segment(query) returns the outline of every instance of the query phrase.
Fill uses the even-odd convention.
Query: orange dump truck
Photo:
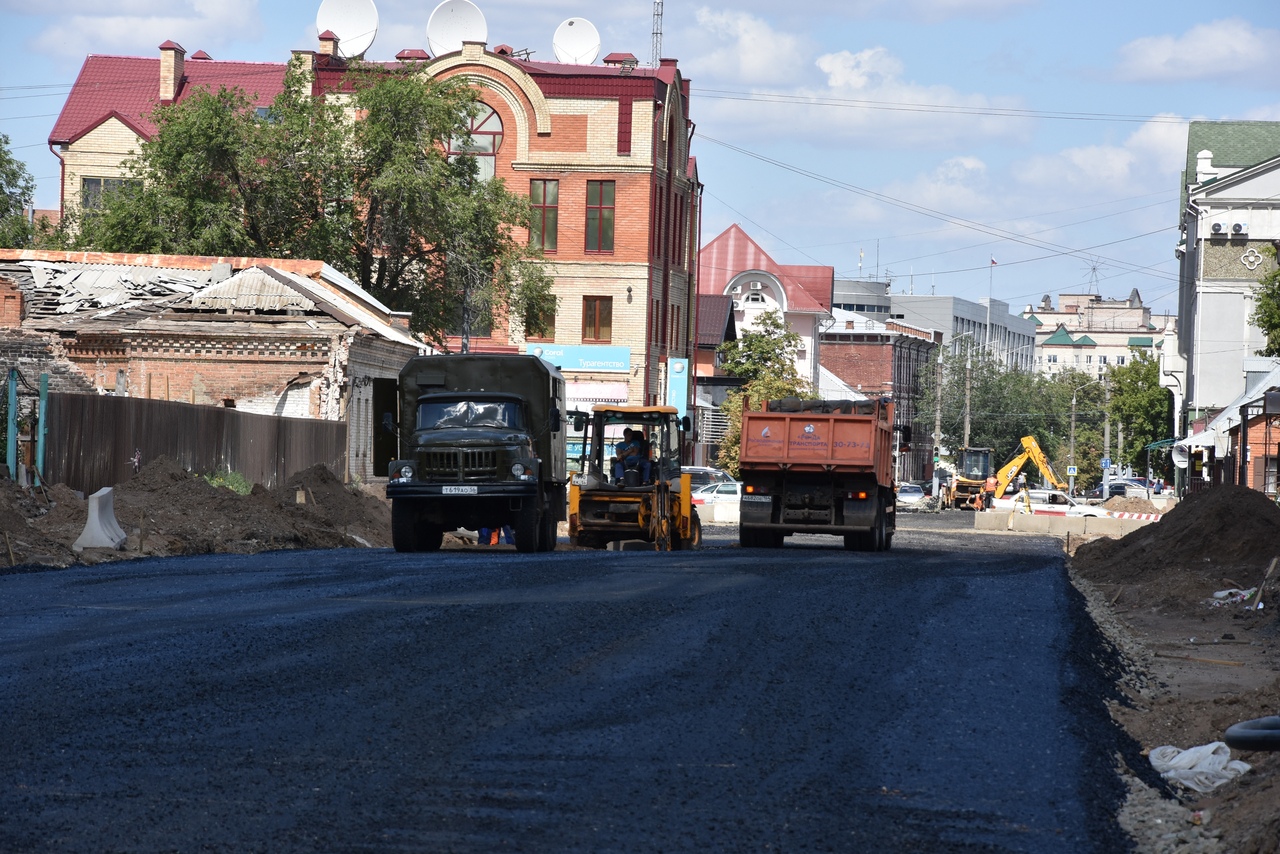
[[[751,411],[744,401],[739,462],[743,488],[740,509],[740,542],[743,547],[781,547],[786,536],[797,533],[816,533],[843,536],[845,548],[872,551],[889,550],[895,529],[895,494],[893,478],[893,403],[889,400],[806,400],[786,398],[767,402],[763,411]],[[899,428],[909,442],[909,428]]]

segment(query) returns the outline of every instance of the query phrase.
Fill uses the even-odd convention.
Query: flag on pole
[[[995,260],[993,256],[991,258],[990,264],[993,266],[997,265],[997,261]]]

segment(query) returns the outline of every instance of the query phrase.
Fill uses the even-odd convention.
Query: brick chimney
[[[330,30],[327,30],[319,34],[319,54],[327,56],[336,56],[338,52],[339,37]]]
[[[185,49],[173,41],[168,40],[158,47],[161,53],[159,98],[162,104],[169,104],[175,101],[181,89],[184,76]]]

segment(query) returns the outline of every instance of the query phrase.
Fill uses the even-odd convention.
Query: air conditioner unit
[[[750,289],[754,291],[759,291],[763,289],[763,284],[760,282],[750,282]]]
[[[742,300],[736,299],[732,301],[732,305],[734,310],[740,310],[742,307]]]
[[[1248,227],[1247,223],[1236,223],[1232,225],[1232,233],[1236,235],[1244,234],[1248,234]]]
[[[730,293],[736,295],[741,293],[741,285],[733,285],[730,289]]]
[[[1211,230],[1213,234],[1220,234],[1224,232],[1225,227],[1223,223],[1216,222],[1211,225]]]

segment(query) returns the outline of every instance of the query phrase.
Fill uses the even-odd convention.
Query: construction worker
[[[986,478],[983,489],[983,497],[984,509],[992,509],[996,491],[998,487],[998,481],[995,475],[991,474]]]

